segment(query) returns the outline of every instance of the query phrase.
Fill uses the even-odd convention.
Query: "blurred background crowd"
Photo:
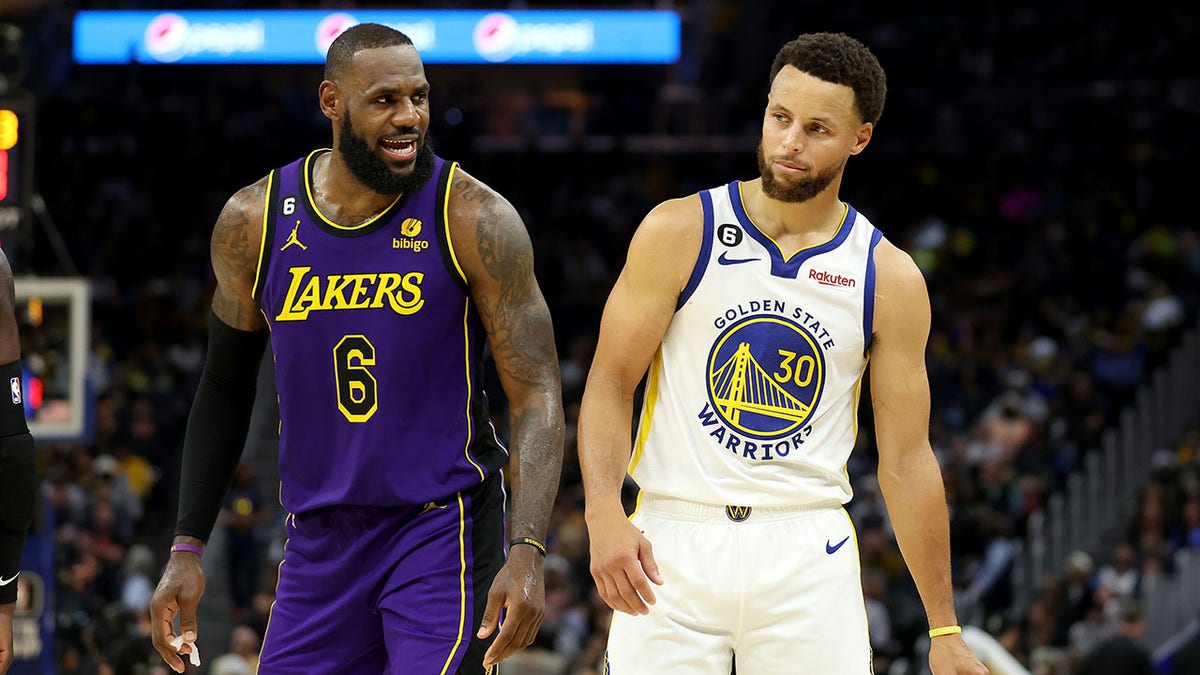
[[[917,260],[926,275],[934,310],[928,361],[933,400],[932,438],[947,484],[960,617],[992,634],[1032,673],[1087,673],[1089,652],[1137,620],[1142,586],[1172,572],[1177,550],[1200,550],[1200,426],[1144,459],[1155,468],[1112,540],[1077,552],[1028,599],[1014,592],[1013,559],[1029,519],[1081,464],[1196,318],[1200,302],[1200,232],[1190,198],[1200,137],[1200,12],[1181,3],[1146,2],[1098,10],[1082,0],[1001,3],[666,0],[609,4],[678,9],[684,18],[683,59],[673,66],[429,66],[435,148],[505,195],[521,212],[534,240],[538,276],[555,319],[568,424],[566,460],[549,540],[546,619],[523,671],[589,675],[601,672],[608,611],[592,590],[574,426],[604,301],[640,217],[659,201],[757,174],[754,158],[771,57],[783,42],[806,30],[846,31],[873,47],[889,75],[889,99],[869,149],[849,163],[841,194]],[[330,128],[315,106],[319,67],[76,66],[69,50],[72,11],[81,8],[167,8],[149,0],[46,1],[15,16],[28,69],[23,85],[38,96],[37,186],[60,243],[45,231],[9,253],[18,274],[79,274],[91,283],[93,320],[88,373],[96,399],[93,436],[88,441],[39,444],[39,467],[55,530],[57,672],[69,675],[164,672],[149,642],[146,606],[166,555],[175,515],[181,435],[202,363],[212,278],[207,235],[228,195],[328,140]],[[282,551],[282,521],[269,430],[254,435],[205,560],[210,580],[202,638],[207,673],[252,673]],[[895,543],[874,473],[875,458],[868,404],[849,471],[877,673],[920,673],[924,612]],[[571,3],[431,2],[445,8],[566,7]],[[218,8],[309,5],[227,0],[187,4]],[[504,401],[493,381],[496,424],[503,434]],[[380,3],[323,2],[322,7],[373,7]]]

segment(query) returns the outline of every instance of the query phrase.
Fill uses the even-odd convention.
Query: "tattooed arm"
[[[267,179],[263,178],[252,185],[238,191],[228,200],[214,228],[210,244],[210,253],[217,284],[212,301],[213,312],[229,326],[246,331],[257,331],[266,328],[265,320],[253,296],[253,288],[260,253],[265,203],[268,188]]]
[[[513,537],[528,536],[544,542],[560,476],[563,447],[563,417],[560,375],[549,310],[534,276],[532,247],[525,227],[511,203],[466,173],[457,170],[451,189],[449,223],[454,250],[466,275],[470,292],[481,316],[509,405],[512,450],[517,458],[510,532]],[[500,607],[507,606],[507,620],[485,658],[485,668],[533,642],[544,611],[541,554],[531,546],[513,546],[507,563],[493,583],[480,632],[482,638],[494,631]]]
[[[179,511],[174,544],[193,548],[173,551],[150,603],[154,647],[173,670],[183,672],[185,666],[172,644],[174,615],[180,614],[180,629],[186,643],[195,643],[197,634],[196,610],[205,584],[197,552],[208,538],[244,447],[254,401],[259,365],[266,343],[265,321],[252,294],[259,256],[267,183],[265,179],[236,193],[226,204],[214,228],[211,240],[211,257],[217,283],[212,302],[207,356],[186,428],[181,464]],[[178,652],[189,653],[192,647],[184,644]]]

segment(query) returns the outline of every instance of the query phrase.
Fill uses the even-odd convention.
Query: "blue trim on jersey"
[[[688,283],[679,296],[676,307],[676,312],[684,305],[698,286],[710,261],[714,228],[714,211],[711,194],[706,190],[699,193],[702,205],[703,217],[702,243],[699,255]]]
[[[863,319],[864,341],[864,356],[869,350],[873,333],[873,314],[875,298],[876,272],[874,253],[876,246],[883,237],[883,233],[876,228],[872,233],[867,253],[867,263],[864,284],[864,304]]]
[[[731,204],[735,214],[744,230],[765,248],[771,258],[771,274],[778,277],[796,279],[804,263],[812,257],[834,250],[846,240],[853,228],[857,213],[853,207],[847,205],[847,212],[840,228],[832,239],[820,245],[800,250],[785,260],[777,244],[757,227],[749,217],[741,200],[740,181],[734,181],[727,185]]]

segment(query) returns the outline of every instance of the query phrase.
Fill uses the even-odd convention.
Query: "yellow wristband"
[[[961,626],[955,625],[947,626],[936,628],[929,630],[928,634],[930,638],[934,638],[949,635],[961,634],[962,630]]]

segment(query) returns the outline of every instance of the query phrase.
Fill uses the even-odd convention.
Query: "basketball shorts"
[[[263,675],[485,675],[482,659],[495,634],[484,641],[476,638],[491,583],[504,561],[504,495],[498,473],[472,490],[423,507],[382,508],[334,505],[287,518],[287,541],[274,603],[266,630],[258,674]]]
[[[813,507],[723,507],[643,494],[632,521],[650,540],[664,583],[653,587],[657,602],[647,615],[634,616],[614,611],[606,654],[606,675],[729,675],[735,657],[738,675],[791,675],[798,673],[853,675],[871,674],[871,655],[856,536],[848,515],[837,503]]]

